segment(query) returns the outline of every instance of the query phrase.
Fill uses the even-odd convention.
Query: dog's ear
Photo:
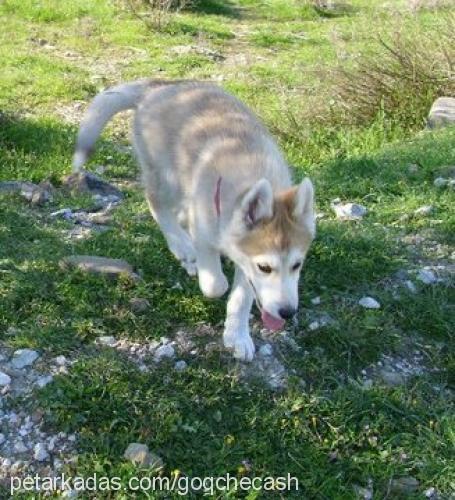
[[[273,214],[273,194],[271,185],[268,180],[263,178],[256,183],[243,197],[240,206],[240,210],[242,218],[247,228],[252,228],[259,222],[265,219],[271,218]]]
[[[314,201],[314,190],[313,185],[309,178],[304,178],[297,188],[295,195],[293,214],[294,218],[306,226],[313,236],[315,235],[315,224]]]

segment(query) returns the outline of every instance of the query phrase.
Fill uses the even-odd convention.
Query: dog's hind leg
[[[233,350],[236,358],[246,361],[251,361],[254,355],[255,347],[249,331],[249,317],[254,297],[251,287],[243,272],[236,265],[234,280],[232,288],[227,305],[227,311],[223,339],[225,347]]]
[[[197,275],[196,255],[193,243],[188,233],[182,227],[179,223],[176,216],[171,209],[159,203],[158,199],[150,192],[146,190],[146,198],[151,214],[159,226],[167,242],[169,249],[174,256],[179,260],[181,264],[191,277]]]

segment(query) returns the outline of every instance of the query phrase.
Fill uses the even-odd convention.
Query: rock
[[[321,299],[318,295],[317,297],[315,297],[311,299],[311,303],[314,305],[320,305],[321,303]]]
[[[22,441],[16,441],[14,445],[14,451],[17,453],[24,453],[28,451],[27,447],[26,447]]]
[[[431,215],[434,210],[434,207],[431,205],[426,205],[419,208],[414,211],[414,215],[420,217],[424,217],[430,215]]]
[[[404,377],[399,373],[391,369],[383,369],[380,371],[380,375],[384,383],[389,386],[392,387],[403,385],[405,381]]]
[[[11,382],[11,377],[7,374],[3,372],[0,371],[0,386],[5,386],[10,384]]]
[[[115,345],[117,341],[114,336],[101,336],[96,339],[96,343],[102,345],[111,347]]]
[[[405,476],[400,478],[394,479],[391,482],[390,488],[392,492],[404,494],[410,494],[414,492],[418,489],[419,485],[419,481],[415,478],[411,476]]]
[[[55,356],[54,361],[55,363],[60,366],[65,366],[68,362],[67,358],[63,355],[61,355],[56,357]]]
[[[314,321],[310,323],[308,327],[310,331],[314,331],[318,329],[322,325],[320,325],[319,321]]]
[[[40,377],[36,380],[36,384],[39,388],[43,388],[44,387],[53,381],[53,379],[52,375],[46,375]]]
[[[259,348],[259,355],[263,357],[271,356],[273,354],[273,350],[271,345],[268,343],[264,344]]]
[[[420,269],[417,275],[417,279],[425,284],[429,285],[432,284],[436,283],[438,281],[436,276],[435,275],[431,270],[425,269]]]
[[[137,443],[130,443],[124,453],[124,458],[130,460],[133,464],[138,465],[142,467],[147,467],[155,469],[160,469],[164,467],[164,464],[161,458],[157,455],[149,451],[148,446],[143,444]]]
[[[33,205],[41,205],[51,200],[52,196],[46,187],[51,184],[42,183],[40,186],[27,181],[5,181],[0,183],[0,194],[5,193],[18,193]]]
[[[11,362],[12,366],[17,369],[21,369],[31,365],[35,362],[39,355],[36,351],[27,348],[21,349],[14,351],[13,358]]]
[[[175,355],[175,350],[173,346],[169,344],[164,344],[166,345],[162,345],[156,349],[154,356],[155,361],[159,362],[160,361],[164,358],[173,358]]]
[[[62,498],[76,498],[79,496],[79,492],[76,490],[73,489],[63,490],[61,497],[62,495]]]
[[[174,369],[179,372],[185,371],[187,368],[187,364],[184,360],[180,360],[176,362],[174,366]]]
[[[433,498],[437,497],[437,492],[435,487],[428,487],[424,492],[424,496],[427,498]]]
[[[361,306],[368,309],[378,309],[381,307],[379,302],[375,300],[375,299],[371,297],[365,296],[360,299],[358,303]]]
[[[417,289],[415,285],[412,281],[408,280],[404,281],[404,284],[408,290],[412,293],[417,293]]]
[[[123,197],[122,192],[116,187],[92,173],[82,169],[80,172],[74,173],[63,178],[63,185],[73,191],[96,194],[104,197],[106,196],[113,195],[119,199]]]
[[[150,307],[150,303],[147,299],[143,298],[132,298],[129,302],[132,311],[136,313],[137,314],[141,314],[146,312]]]
[[[427,121],[427,128],[438,128],[446,126],[455,124],[455,97],[441,97],[436,99],[431,107]]]
[[[60,217],[66,220],[71,220],[73,213],[71,209],[69,208],[65,208],[58,210],[51,213],[50,216],[51,218],[55,218]]]
[[[34,459],[40,462],[42,462],[48,459],[49,458],[49,454],[44,443],[37,443],[34,447]]]
[[[125,275],[135,280],[139,279],[139,276],[133,271],[133,267],[128,263],[121,259],[115,259],[97,256],[81,255],[75,255],[64,258],[60,262],[60,267],[63,269],[74,268],[84,272],[96,274],[101,274],[110,277],[117,277],[121,275]]]
[[[5,442],[6,438],[4,434],[2,433],[0,433],[0,446]]]
[[[222,54],[212,49],[206,47],[189,45],[180,45],[172,47],[171,51],[178,55],[185,55],[193,53],[194,54],[202,55],[211,59],[214,61],[222,61],[226,58]]]
[[[434,183],[433,183],[435,187],[440,188],[447,186],[449,180],[442,177],[437,177],[434,181]]]
[[[408,174],[413,175],[417,174],[420,170],[420,166],[417,164],[410,164],[408,167]]]
[[[339,200],[335,200],[331,203],[331,207],[334,211],[338,220],[360,220],[366,215],[367,211],[366,207],[359,204],[353,203],[343,203]]]

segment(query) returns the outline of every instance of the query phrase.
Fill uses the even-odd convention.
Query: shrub
[[[194,2],[191,0],[124,0],[128,8],[133,14],[147,25],[150,29],[159,30],[168,22],[170,13],[173,12],[177,12],[187,7]]]

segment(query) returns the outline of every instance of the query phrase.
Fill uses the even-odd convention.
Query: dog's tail
[[[116,114],[121,111],[134,108],[147,88],[157,87],[170,82],[145,79],[123,84],[107,89],[96,96],[90,104],[84,116],[79,130],[75,152],[73,158],[73,172],[79,172],[90,155],[90,154],[97,139],[107,122]]]

